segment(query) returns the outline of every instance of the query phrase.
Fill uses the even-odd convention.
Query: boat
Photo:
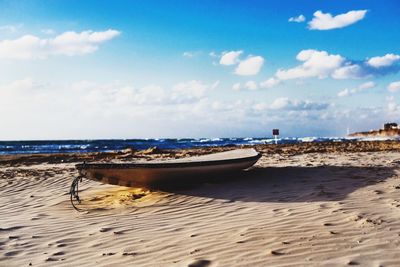
[[[254,165],[262,155],[251,147],[250,149],[238,149],[205,155],[177,159],[161,160],[156,160],[144,162],[120,163],[83,163],[75,165],[80,175],[72,182],[70,193],[71,195],[71,203],[74,196],[80,202],[78,194],[78,182],[85,178],[103,183],[130,187],[139,186],[151,186],[155,184],[173,181],[179,181],[188,182],[202,178],[209,178],[222,173],[235,172],[247,169]]]

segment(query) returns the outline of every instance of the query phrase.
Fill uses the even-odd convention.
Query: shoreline
[[[127,148],[131,148],[137,150],[144,150],[156,147],[163,150],[171,150],[190,149],[214,147],[247,146],[258,146],[271,145],[275,144],[275,140],[271,138],[216,138],[214,139],[164,139],[122,140],[118,139],[114,140],[54,140],[32,141],[0,141],[0,155],[23,154],[56,154],[89,153],[115,153],[123,150]],[[384,141],[399,141],[399,138],[362,138],[340,137],[296,137],[292,138],[282,138],[278,139],[278,145],[293,144],[316,143],[340,143]]]

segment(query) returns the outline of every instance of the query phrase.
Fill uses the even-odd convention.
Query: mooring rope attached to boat
[[[77,203],[81,203],[81,201],[79,197],[79,191],[78,186],[79,182],[83,182],[82,181],[83,176],[80,175],[75,178],[74,179],[71,185],[70,190],[70,200],[72,205],[75,210],[79,211],[79,210],[74,204],[73,199],[75,199],[79,202]]]
[[[70,189],[70,200],[72,205],[75,210],[80,211],[74,204],[74,199],[78,201],[79,205],[81,202],[81,201],[79,197],[79,189],[78,185],[80,181],[81,183],[83,179],[86,175],[86,173],[82,174],[81,172],[77,177],[74,178],[71,184]],[[86,162],[82,163],[85,164],[85,163]]]

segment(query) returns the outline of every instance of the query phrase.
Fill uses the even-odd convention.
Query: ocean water
[[[106,152],[122,150],[128,148],[132,148],[140,150],[155,147],[162,149],[177,149],[201,147],[224,146],[254,145],[259,144],[271,144],[275,143],[275,139],[271,138],[200,138],[198,139],[126,139],[104,140],[57,140],[35,141],[0,141],[0,154],[24,154],[47,153],[65,153],[88,152]],[[356,138],[330,137],[308,137],[298,138],[294,137],[292,138],[281,138],[277,139],[278,144],[284,144],[308,142],[342,142],[348,140],[353,140]],[[370,138],[362,140],[385,140],[389,138]]]

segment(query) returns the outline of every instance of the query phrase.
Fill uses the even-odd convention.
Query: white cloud
[[[226,111],[230,110],[235,113],[240,109],[247,109],[251,110],[255,106],[260,110],[267,106],[269,110],[281,109],[296,110],[303,110],[320,109],[326,106],[310,101],[291,100],[284,98],[275,100],[272,105],[268,105],[264,102],[242,101],[240,100],[232,102],[209,100],[210,93],[219,86],[219,81],[209,84],[195,80],[179,83],[167,89],[157,85],[149,85],[139,88],[118,82],[103,84],[87,81],[81,81],[62,86],[58,85],[44,84],[35,83],[31,78],[27,78],[0,86],[0,110],[14,106],[16,110],[20,110],[21,115],[27,112],[20,109],[13,104],[17,102],[35,109],[35,112],[42,113],[53,114],[48,112],[50,103],[54,108],[67,113],[73,110],[81,112],[80,109],[88,111],[91,110],[90,114],[102,116],[111,112],[117,114],[121,112],[128,114],[132,111],[137,112],[144,109],[147,111],[168,108],[172,110],[178,111],[181,106],[186,106],[190,109],[196,105],[202,106],[206,109],[203,104],[208,102],[214,110]],[[247,85],[252,87],[251,80]],[[32,102],[32,99],[41,101]],[[282,100],[284,104],[278,104]],[[57,86],[57,90],[53,89]]]
[[[289,20],[287,21],[291,22],[295,22],[299,23],[304,22],[306,18],[305,17],[305,16],[301,14],[302,15],[296,16],[298,17],[293,17],[289,18]]]
[[[398,119],[398,118],[400,114],[400,105],[397,104],[393,96],[387,98],[387,109],[388,115],[392,116],[394,119]]]
[[[44,59],[52,55],[64,55],[71,56],[92,53],[98,49],[100,44],[110,40],[120,35],[120,32],[115,30],[110,29],[102,32],[86,31],[78,33],[73,31],[65,32],[52,38],[42,39],[33,35],[25,35],[17,39],[0,41],[0,58],[21,59]]]
[[[181,55],[184,57],[188,58],[192,58],[201,54],[201,51],[186,51]]]
[[[378,60],[381,66],[385,65],[385,68],[373,67],[366,61],[354,61],[346,58],[338,54],[334,55],[324,51],[309,49],[300,51],[297,56],[296,59],[302,62],[302,64],[290,69],[278,69],[275,74],[275,78],[278,80],[283,80],[309,78],[315,77],[321,79],[330,77],[334,79],[354,79],[369,78],[379,76],[387,75],[391,73],[395,73],[400,70],[400,66],[394,63],[400,62],[400,57],[397,61],[397,55],[390,54],[389,56],[379,57],[373,61],[377,67]]]
[[[376,85],[374,82],[370,81],[368,82],[366,82],[360,85],[356,88],[350,89],[347,88],[343,90],[338,93],[338,97],[344,97],[348,96],[364,91],[375,87]]]
[[[235,91],[240,91],[242,89],[252,90],[256,90],[260,87],[258,85],[255,81],[247,81],[247,82],[242,85],[243,84],[237,83],[233,84],[232,89]]]
[[[215,58],[220,56],[218,55],[213,51],[212,50],[209,54],[209,56]]]
[[[238,63],[239,61],[239,56],[244,52],[241,50],[237,51],[224,52],[220,59],[219,63],[222,65],[234,65]]]
[[[246,59],[242,60],[239,58],[243,53],[242,49],[237,51],[223,52],[219,62],[222,65],[237,65],[234,73],[241,76],[250,76],[258,74],[262,67],[264,63],[264,58],[260,56],[248,56]],[[212,52],[210,54],[211,57],[215,57],[216,53]]]
[[[278,79],[283,80],[293,79],[300,78],[317,77],[321,79],[325,78],[333,73],[337,68],[341,67],[345,60],[346,59],[339,55],[333,55],[329,54],[325,51],[321,51],[311,49],[307,50],[303,50],[299,52],[296,59],[303,62],[303,64],[288,70],[279,69],[275,74]]]
[[[289,98],[283,97],[279,98],[278,98],[274,100],[270,106],[273,109],[281,109],[285,108],[290,105],[291,101],[290,102]]]
[[[20,90],[27,90],[27,92],[32,91],[34,87],[33,79],[29,77],[23,79],[14,81],[10,83],[3,85],[0,86],[0,95],[2,99],[6,99],[6,94],[13,93],[11,94],[16,94],[20,92],[22,91]]]
[[[268,105],[265,103],[255,103],[252,108],[254,108],[252,109],[256,112],[263,112],[267,110],[268,109]]]
[[[264,58],[260,56],[251,56],[246,59],[242,61],[241,60],[238,66],[237,66],[235,70],[235,74],[243,76],[249,76],[258,74],[262,67],[264,63]]]
[[[174,85],[171,88],[167,89],[155,84],[150,84],[136,89],[134,86],[117,83],[119,82],[102,85],[96,83],[85,81],[81,81],[68,86],[73,90],[75,94],[80,95],[82,98],[96,106],[111,106],[120,105],[120,107],[134,105],[142,105],[146,106],[151,105],[159,105],[163,106],[168,105],[177,105],[194,103],[206,98],[208,94],[219,86],[219,80],[211,84],[207,84],[198,80],[190,80],[192,81],[181,82]]]
[[[241,87],[241,84],[239,83],[235,83],[234,85],[233,83],[232,89],[235,91],[240,91]]]
[[[286,97],[282,97],[274,100],[270,106],[271,109],[278,110],[322,110],[328,108],[329,105],[325,103],[320,103],[307,100],[292,100]]]
[[[272,77],[260,83],[260,87],[263,88],[268,89],[273,87],[279,84],[280,84],[281,81],[279,79]]]
[[[23,24],[19,24],[13,25],[9,24],[11,25],[4,25],[0,26],[0,31],[2,32],[15,33],[19,31],[23,26]]]
[[[194,56],[195,55],[191,52],[185,52],[181,55],[184,57],[186,57],[190,58]]]
[[[337,79],[353,79],[362,78],[363,76],[363,70],[361,66],[354,64],[348,64],[346,65],[338,68],[334,70],[332,74],[331,73],[332,78]]]
[[[232,89],[236,91],[238,91],[242,89],[253,90],[258,90],[259,88],[268,89],[273,87],[279,84],[281,81],[273,77],[272,77],[258,84],[254,81],[248,81],[244,84],[237,83],[233,84]]]
[[[338,97],[345,97],[350,95],[351,93],[351,91],[350,90],[346,88],[346,89],[343,90],[338,93]]]
[[[389,91],[393,93],[396,92],[400,91],[400,81],[395,81],[397,82],[393,82],[389,84],[387,88]]]
[[[308,23],[309,29],[316,30],[327,30],[341,28],[348,26],[357,22],[361,20],[366,16],[367,10],[356,10],[350,11],[346,13],[333,16],[329,13],[324,13],[319,10],[314,13],[314,18]]]
[[[206,84],[205,84],[201,81],[195,80],[191,80],[193,81],[183,82],[179,83],[174,86],[170,95],[170,100],[175,103],[180,103],[191,102],[202,98],[205,97],[207,91],[213,90],[214,89],[218,87],[219,83],[219,81],[217,81],[210,85]]]
[[[115,94],[115,103],[119,104],[124,103],[127,105],[131,104],[144,105],[158,105],[169,104],[170,99],[168,99],[167,93],[161,86],[155,85],[148,85],[143,87],[136,90],[132,87],[123,86],[123,87],[118,89],[118,90]]]
[[[55,34],[55,31],[54,30],[49,28],[50,29],[42,29],[41,32],[47,35],[51,35]]]
[[[244,85],[245,88],[249,90],[257,90],[258,88],[258,86],[256,82],[252,81],[247,81]]]
[[[375,68],[387,67],[390,66],[396,62],[398,62],[400,59],[400,55],[391,54],[387,54],[384,56],[378,56],[370,58],[367,62],[367,64]]]
[[[374,88],[376,86],[375,82],[371,81],[367,82],[366,82],[362,84],[358,87],[360,90],[364,90]]]

